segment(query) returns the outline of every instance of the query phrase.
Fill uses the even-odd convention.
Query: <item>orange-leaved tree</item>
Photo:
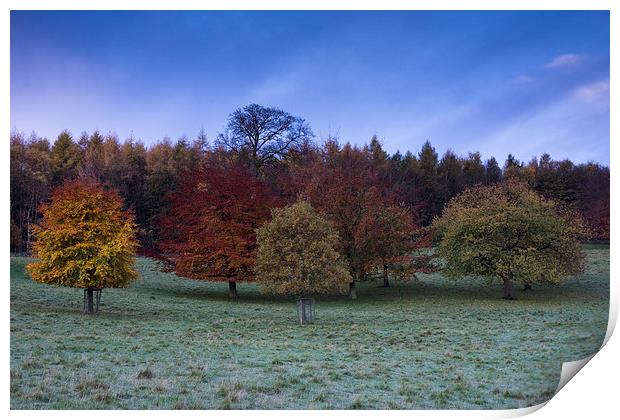
[[[229,166],[208,163],[185,175],[178,190],[169,195],[170,210],[160,223],[160,239],[157,245],[162,259],[165,263],[167,270],[190,279],[228,282],[230,298],[238,298],[236,286],[237,281],[253,281],[256,256],[256,229],[269,219],[271,209],[279,205],[279,201],[272,191],[251,172],[238,165]]]
[[[115,288],[128,286],[138,276],[134,268],[134,254],[137,243],[135,239],[136,228],[132,211],[123,209],[123,201],[116,191],[106,189],[98,182],[86,180],[70,181],[55,189],[52,195],[51,203],[42,205],[40,211],[43,217],[41,224],[34,228],[35,239],[33,254],[39,260],[28,265],[27,269],[32,279],[41,283],[85,289],[85,312],[94,313],[93,291],[99,291],[104,288]]]

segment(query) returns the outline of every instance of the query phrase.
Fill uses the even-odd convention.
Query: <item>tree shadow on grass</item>
[[[245,302],[267,304],[280,304],[293,301],[292,298],[264,295],[254,288],[249,290],[245,289],[243,283],[238,284],[237,289],[239,297],[235,299],[231,299],[228,295],[228,286],[226,282],[220,285],[212,284],[201,284],[191,287],[177,287],[173,284],[163,286],[159,285],[156,287],[144,288],[145,292],[147,290],[153,295],[157,295],[162,297],[169,296],[177,298],[218,302],[226,302],[232,304]]]

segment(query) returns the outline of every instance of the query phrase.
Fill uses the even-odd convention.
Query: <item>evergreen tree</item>
[[[103,149],[104,137],[96,130],[90,137],[85,133],[82,134],[79,142],[82,152],[82,165],[80,175],[87,178],[91,178],[95,180],[101,181],[104,170],[104,155]]]
[[[492,157],[486,161],[485,168],[485,181],[487,184],[491,184],[499,182],[502,180],[502,172],[497,161],[494,157]]]
[[[429,141],[426,141],[418,155],[418,159],[416,163],[417,170],[420,178],[420,192],[419,190],[420,201],[423,205],[419,212],[422,225],[427,225],[435,215],[439,214],[443,205],[440,180],[438,174],[438,156],[435,150],[431,145]]]
[[[469,154],[467,159],[463,160],[463,183],[465,187],[471,186],[483,183],[485,182],[485,167],[482,162],[481,157],[479,152],[469,153]]]
[[[438,174],[441,180],[442,206],[459,193],[462,189],[462,183],[463,179],[462,172],[462,165],[460,159],[449,149],[442,158],[438,166]]]
[[[65,130],[58,137],[51,149],[51,161],[53,169],[52,182],[52,186],[59,186],[67,180],[71,180],[76,178],[81,164],[81,155],[79,146],[73,140],[70,133]]]

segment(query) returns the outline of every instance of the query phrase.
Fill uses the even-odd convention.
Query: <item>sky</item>
[[[388,152],[417,152],[428,139],[441,155],[448,149],[462,155],[478,150],[485,159],[494,156],[502,163],[509,152],[525,162],[546,152],[556,159],[609,164],[610,120],[609,108],[610,36],[608,11],[465,11],[361,12],[187,11],[183,12],[55,11],[11,11],[11,127],[27,134],[34,132],[53,141],[66,128],[76,137],[82,132],[116,133],[122,141],[130,136],[150,145],[164,138],[195,137],[203,126],[211,142],[225,127],[228,115],[238,108],[253,103],[280,108],[309,122],[319,142],[330,136],[361,146],[376,134]]]

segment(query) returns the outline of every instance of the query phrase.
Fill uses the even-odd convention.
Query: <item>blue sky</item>
[[[40,12],[12,11],[11,16],[11,124],[14,129],[55,139],[60,131],[68,128],[76,137],[83,131],[115,132],[122,140],[132,134],[149,145],[162,138],[194,137],[203,125],[211,141],[224,127],[228,114],[238,107],[254,102],[268,106],[275,106],[307,119],[320,141],[333,134],[342,142],[365,143],[376,133],[389,152],[411,150],[417,152],[427,138],[441,154],[448,148],[460,154],[479,150],[485,159],[493,155],[502,163],[509,152],[524,160],[548,151],[556,159],[567,157],[577,162],[594,161],[609,165],[609,12],[345,12],[62,12]]]

